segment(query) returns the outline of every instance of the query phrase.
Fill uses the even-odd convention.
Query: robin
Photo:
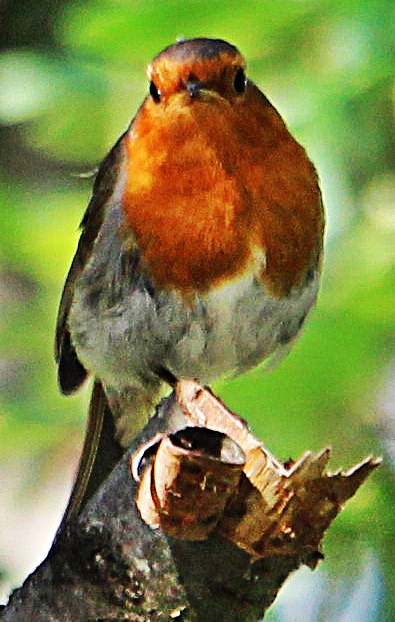
[[[278,112],[246,74],[245,60],[236,47],[222,40],[199,38],[177,42],[158,54],[148,68],[149,92],[131,123],[99,167],[89,204],[81,224],[82,234],[63,291],[57,323],[56,350],[61,391],[66,394],[76,391],[91,373],[94,378],[87,433],[78,477],[67,513],[67,521],[76,514],[120,456],[152,412],[171,378],[194,377],[207,384],[220,377],[237,375],[270,358],[279,359],[290,347],[316,298],[319,285],[324,219],[317,174],[303,149],[291,135]]]

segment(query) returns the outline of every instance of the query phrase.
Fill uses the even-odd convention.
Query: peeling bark
[[[139,437],[77,519],[58,536],[47,558],[13,595],[0,616],[2,622],[103,622],[117,621],[149,622],[168,620],[211,622],[252,622],[261,620],[288,575],[304,563],[314,568],[322,556],[320,547],[324,532],[348,498],[352,495],[380,461],[369,458],[349,471],[326,475],[323,470],[329,458],[328,449],[313,457],[309,452],[297,463],[285,466],[278,462],[249,431],[245,423],[231,412],[208,391],[191,381],[180,381],[176,393],[162,403]],[[163,504],[155,493],[155,460],[162,455],[157,450],[164,439],[181,444],[181,468],[177,456],[174,482],[176,494],[168,500],[166,483]],[[212,477],[216,483],[206,489],[214,501],[215,511],[202,530],[204,495],[194,509],[192,472],[196,472],[197,483]],[[145,519],[157,524],[154,530],[141,517],[136,505],[137,494],[151,504]],[[135,475],[140,467],[151,484],[145,488],[131,477],[129,465],[131,459]],[[192,437],[180,431],[187,427],[204,429],[204,434]],[[151,446],[155,449],[144,466],[145,449]],[[168,520],[175,508],[177,521]]]

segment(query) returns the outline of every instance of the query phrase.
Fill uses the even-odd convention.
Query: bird
[[[148,93],[132,121],[99,167],[88,206],[82,220],[80,240],[62,292],[56,327],[56,357],[60,390],[67,395],[79,390],[89,376],[94,379],[86,434],[79,470],[66,514],[66,522],[74,519],[135,438],[174,379],[195,378],[205,384],[244,373],[266,361],[277,362],[289,351],[317,297],[320,283],[325,219],[318,175],[304,148],[294,139],[279,113],[246,73],[246,60],[235,46],[221,39],[197,38],[177,41],[160,52],[148,67]]]

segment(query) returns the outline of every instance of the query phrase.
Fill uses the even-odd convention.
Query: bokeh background
[[[334,524],[325,543],[325,560],[316,572],[300,569],[287,584],[266,620],[273,622],[390,622],[395,620],[395,513],[394,509],[395,429],[394,289],[395,281],[395,167],[394,106],[395,6],[392,0],[207,1],[79,0],[0,0],[0,591],[4,602],[9,588],[21,581],[45,556],[61,517],[78,460],[86,416],[87,393],[67,399],[58,394],[53,356],[53,332],[59,295],[78,237],[78,225],[88,200],[92,179],[83,175],[93,169],[124,130],[146,92],[145,66],[155,54],[179,36],[221,36],[240,47],[248,60],[249,74],[278,108],[319,169],[328,218],[325,271],[320,301],[291,356],[266,376],[260,370],[216,387],[229,406],[250,420],[254,430],[281,459],[296,458],[307,449],[317,451],[329,444],[334,448],[332,467],[348,466],[371,453],[385,456],[384,464],[363,487]]]

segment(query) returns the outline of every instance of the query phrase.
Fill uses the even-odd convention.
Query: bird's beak
[[[186,89],[189,94],[191,98],[194,98],[200,94],[202,90],[207,90],[207,87],[205,83],[200,81],[194,81],[192,82],[187,82],[186,85]]]

